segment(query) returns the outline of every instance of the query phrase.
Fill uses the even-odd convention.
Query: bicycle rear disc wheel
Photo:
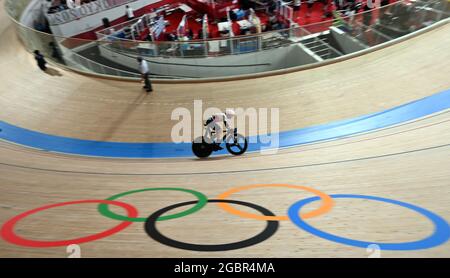
[[[211,155],[212,151],[212,146],[204,141],[202,137],[201,141],[199,140],[195,140],[192,144],[192,150],[195,155],[200,158],[205,158]]]

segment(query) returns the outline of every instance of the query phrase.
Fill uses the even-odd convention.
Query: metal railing
[[[377,45],[413,32],[446,18],[450,16],[450,3],[446,0],[427,0],[409,1],[403,0],[366,12],[360,13],[350,17],[340,16],[334,19],[298,27],[276,30],[250,35],[190,41],[158,41],[154,42],[133,40],[103,36],[97,41],[80,39],[57,37],[20,24],[19,20],[24,10],[32,0],[5,0],[5,6],[7,12],[14,21],[18,35],[28,50],[38,49],[55,62],[73,66],[79,63],[82,67],[74,67],[80,70],[102,74],[133,78],[139,76],[134,72],[124,70],[114,66],[114,61],[105,64],[82,55],[78,53],[79,50],[93,45],[108,48],[116,52],[136,56],[143,56],[149,59],[157,57],[198,58],[237,55],[270,50],[299,43],[303,37],[328,30],[330,26],[335,26],[345,31],[350,36],[360,41],[369,47]],[[327,46],[335,55],[329,56],[343,55],[340,51],[329,45]],[[315,38],[320,44],[328,44],[319,39]]]
[[[101,64],[92,60],[86,58],[76,53],[72,53],[71,61],[72,60],[78,65],[82,66],[83,68],[79,67],[77,68],[81,70],[85,70],[104,75],[109,75],[123,77],[135,78],[139,78],[141,76],[137,73],[135,73],[127,71],[122,70]]]

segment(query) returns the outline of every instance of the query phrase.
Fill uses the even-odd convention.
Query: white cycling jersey
[[[222,121],[223,123],[225,128],[228,129],[229,127],[227,119],[230,117],[226,113],[220,112],[221,113],[216,113],[211,116],[207,122],[208,123],[207,125],[211,132],[213,129],[216,135],[212,136],[209,134],[206,136],[214,140],[215,142],[220,143],[222,140],[222,136],[223,136],[222,132],[222,128],[220,124]],[[232,114],[228,114],[231,115],[232,117]]]
[[[222,122],[227,122],[227,117],[225,113],[221,112],[222,113],[217,113],[212,116],[214,122],[216,123],[220,122],[224,121]]]

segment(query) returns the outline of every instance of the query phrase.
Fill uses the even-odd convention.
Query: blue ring
[[[361,241],[346,238],[327,233],[313,227],[300,218],[299,213],[302,207],[312,202],[320,200],[320,197],[314,197],[302,200],[295,203],[288,209],[288,215],[292,222],[300,228],[312,234],[325,239],[339,243],[352,246],[364,248],[371,244],[377,244],[381,250],[414,250],[431,248],[444,243],[450,238],[450,227],[446,220],[432,212],[417,206],[399,201],[378,197],[372,196],[345,194],[335,194],[330,196],[333,198],[346,198],[365,199],[379,201],[398,205],[412,210],[426,217],[433,222],[435,230],[432,235],[418,241],[399,243],[381,243]]]

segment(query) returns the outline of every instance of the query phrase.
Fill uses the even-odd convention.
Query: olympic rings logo
[[[148,188],[120,193],[103,200],[83,200],[66,202],[48,205],[22,213],[8,220],[1,228],[1,235],[3,239],[13,244],[29,247],[53,247],[84,243],[100,239],[114,234],[128,227],[134,222],[145,222],[144,228],[149,237],[162,244],[176,248],[194,251],[223,251],[239,249],[257,244],[271,237],[279,227],[279,221],[289,220],[299,228],[311,234],[327,240],[346,245],[363,248],[375,243],[383,250],[415,250],[431,248],[445,243],[450,237],[450,227],[446,220],[429,210],[404,202],[380,197],[348,194],[336,194],[328,195],[323,192],[310,187],[286,184],[256,184],[231,189],[221,194],[215,199],[210,199],[202,193],[190,189],[169,187],[153,188]],[[309,218],[317,217],[328,212],[333,208],[334,199],[363,199],[397,205],[409,209],[426,217],[434,224],[434,233],[423,239],[411,242],[393,243],[383,243],[355,240],[334,235],[320,230],[312,226],[305,221]],[[258,234],[245,240],[233,243],[209,245],[188,243],[175,240],[163,235],[156,227],[157,221],[165,221],[183,217],[201,210],[207,203],[216,203],[222,209],[233,215],[267,222],[266,228]],[[99,233],[74,239],[55,241],[42,241],[27,239],[16,234],[13,229],[19,221],[33,214],[52,208],[86,203],[97,203],[99,213],[105,216],[122,222],[114,227]],[[311,192],[318,196],[297,201],[288,208],[287,215],[283,216],[277,216],[268,209],[252,203],[228,199],[231,195],[243,191],[262,187],[282,187]],[[136,193],[148,191],[161,191],[159,190],[178,191],[188,193],[195,196],[197,200],[179,203],[161,209],[153,213],[148,217],[138,217],[138,211],[134,206],[117,200],[122,197]],[[301,209],[310,203],[321,200],[321,206],[313,211],[301,214]],[[110,205],[121,207],[126,210],[127,215],[120,215],[113,212],[109,209]],[[236,205],[252,208],[261,214],[254,214],[235,209]],[[168,215],[169,211],[186,206],[192,206],[184,211]]]

